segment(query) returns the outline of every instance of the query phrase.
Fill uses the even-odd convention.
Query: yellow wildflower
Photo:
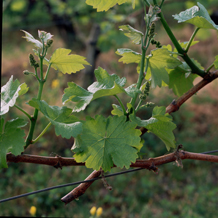
[[[90,213],[92,216],[95,215],[96,211],[96,207],[95,206],[91,208]]]
[[[30,211],[29,209],[29,213],[33,216],[36,214],[36,210],[37,210],[35,206],[31,206]]]
[[[96,212],[97,217],[100,217],[103,211],[102,207],[99,207]]]
[[[58,79],[54,79],[56,80],[53,80],[51,86],[53,87],[51,88],[56,88],[59,84],[59,80]]]

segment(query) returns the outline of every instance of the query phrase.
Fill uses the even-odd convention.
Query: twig
[[[7,162],[12,162],[19,163],[17,162],[39,164],[52,166],[56,168],[61,168],[65,166],[85,166],[85,163],[77,163],[74,158],[67,158],[58,156],[54,157],[43,156],[31,155],[24,154],[16,156],[8,152],[7,157]],[[131,164],[130,167],[141,167],[149,169],[153,160],[155,166],[156,166],[171,162],[176,160],[174,151],[173,153],[168,154],[166,155],[148,159],[136,160],[136,162]],[[197,160],[214,162],[218,163],[218,156],[214,155],[209,155],[201,153],[195,153],[183,151],[179,151],[179,155],[181,159],[192,159]],[[114,167],[116,167],[115,164]]]
[[[79,186],[75,188],[70,192],[68,194],[61,198],[61,201],[65,203],[66,204],[67,204],[72,201],[79,198],[79,197],[85,193],[85,192],[94,181],[90,181],[92,182],[83,183],[79,185]],[[101,174],[101,170],[97,171],[96,170],[92,172],[85,180],[88,180],[99,177]]]
[[[154,158],[150,158],[147,160],[136,160],[136,162],[131,164],[130,167],[136,167],[145,168],[149,170],[153,169],[155,166],[155,171],[159,171],[158,170],[157,166],[159,166],[170,162],[179,161],[186,159],[190,159],[197,160],[213,162],[218,163],[218,156],[212,155],[203,154],[187,152],[185,151],[179,151],[177,148],[176,154],[175,156],[175,152],[162,156]],[[7,161],[10,162],[22,162],[40,164],[48,165],[53,166],[57,168],[62,168],[63,166],[67,166],[78,165],[83,166],[86,164],[82,163],[78,163],[73,159],[75,158],[63,158],[59,156],[53,157],[45,157],[33,155],[24,155],[26,154],[16,156],[12,154],[8,153],[10,154],[7,154]],[[78,198],[85,193],[85,192],[94,181],[86,183],[82,184],[81,184],[61,199],[65,204],[67,204],[73,200]],[[85,179],[87,180],[99,177],[101,175],[101,171],[100,170],[98,171],[94,171]]]

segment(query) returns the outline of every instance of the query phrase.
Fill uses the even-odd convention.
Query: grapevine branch
[[[30,163],[46,165],[52,166],[56,168],[61,168],[65,166],[85,166],[85,163],[77,163],[74,158],[67,158],[58,156],[54,157],[42,156],[35,155],[23,154],[16,156],[8,152],[7,157],[7,162],[12,162],[16,163],[20,162],[25,163]],[[156,166],[175,161],[176,160],[174,156],[176,152],[173,152],[168,154],[154,158],[136,160],[136,162],[131,164],[130,167],[141,167],[149,169],[152,163],[153,162]],[[185,151],[181,151],[180,150],[179,155],[181,159],[189,159],[205,161],[214,162],[218,163],[218,156],[199,153],[194,153]],[[115,164],[114,167],[116,167]]]
[[[178,164],[181,160],[188,159],[206,161],[218,163],[218,156],[214,155],[201,154],[184,151],[180,151],[177,149],[176,151],[166,155],[160,156],[159,157],[140,160],[136,160],[136,162],[131,164],[130,167],[137,167],[144,168],[150,170],[157,171],[157,166],[159,166],[167,163],[176,161]],[[64,158],[59,156],[53,157],[47,157],[34,155],[30,155],[24,154],[16,156],[8,152],[7,157],[7,161],[16,163],[20,162],[40,164],[53,166],[56,168],[61,168],[64,166],[84,166],[84,163],[77,163],[74,158]],[[85,192],[93,182],[82,183],[61,199],[65,204],[69,204],[68,203],[84,194]],[[86,179],[87,180],[99,177],[101,174],[101,170],[97,171],[93,171]]]

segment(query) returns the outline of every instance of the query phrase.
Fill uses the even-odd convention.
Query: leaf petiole
[[[22,108],[15,104],[14,106],[22,112],[31,120],[31,116],[24,110]]]
[[[45,79],[45,83],[46,82],[50,68],[52,64],[51,62],[48,67],[46,73],[44,81]]]
[[[173,43],[177,50],[181,55],[181,56],[191,69],[193,73],[197,74],[202,77],[204,77],[206,74],[204,70],[202,70],[194,64],[194,63],[187,54],[186,52],[181,46],[175,37],[167,23],[161,11],[158,15],[163,26],[169,37]],[[156,0],[153,0],[154,4],[157,5],[157,4]]]
[[[214,63],[212,64],[208,67],[206,71],[207,73],[214,67]]]
[[[197,28],[196,28],[191,37],[185,49],[186,54],[187,53],[191,45],[192,41],[193,41],[196,34],[200,29],[199,27]]]
[[[45,128],[36,139],[32,141],[32,144],[35,143],[41,138],[51,125],[53,123],[49,122],[47,126]]]
[[[124,106],[122,102],[118,96],[116,95],[114,95],[118,101],[120,105],[122,108],[124,115],[126,115],[127,114]]]

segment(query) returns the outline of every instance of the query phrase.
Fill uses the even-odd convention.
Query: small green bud
[[[143,94],[140,94],[139,97],[139,99],[144,100],[145,100],[147,96]]]
[[[155,31],[155,24],[156,23],[152,22],[148,35],[148,36],[150,39],[154,37]]]
[[[31,53],[29,56],[30,65],[34,67],[34,68],[38,68],[39,66],[39,65],[36,61],[33,55]]]
[[[152,107],[156,104],[152,102],[151,102],[147,102],[145,106],[148,107]]]
[[[161,48],[162,46],[160,42],[158,41],[156,45],[157,48]]]
[[[47,47],[50,47],[52,45],[53,41],[52,39],[51,39],[47,41]]]
[[[27,70],[24,70],[23,73],[24,75],[28,75],[32,73]]]
[[[156,40],[152,39],[151,42],[152,45],[156,44],[158,42]]]

